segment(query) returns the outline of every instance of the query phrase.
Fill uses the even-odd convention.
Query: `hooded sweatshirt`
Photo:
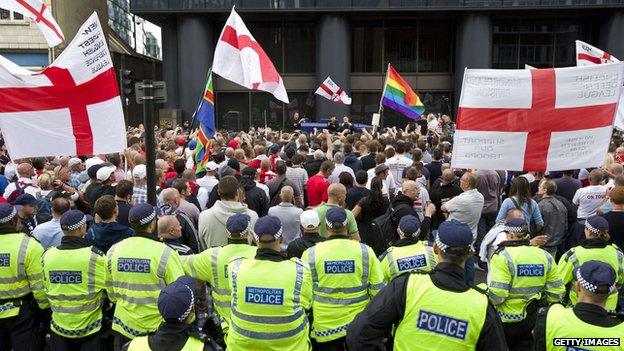
[[[351,153],[347,155],[344,162],[344,165],[351,168],[352,169],[354,173],[356,173],[363,168],[362,162],[357,156],[355,153]]]
[[[239,202],[218,200],[212,207],[202,212],[199,218],[199,234],[200,240],[204,248],[208,248],[227,245],[227,241],[228,235],[226,229],[226,224],[229,217],[234,214],[240,213],[244,213],[249,215],[251,219],[251,227],[254,226],[258,216],[254,211],[249,209],[247,205]]]
[[[267,199],[266,194],[263,190],[256,186],[255,181],[242,177],[241,182],[240,182],[243,187],[245,191],[245,202],[250,210],[255,211],[260,217],[265,216],[268,212],[269,206],[269,202]]]
[[[111,222],[109,223],[94,223],[87,232],[86,237],[89,243],[106,253],[112,245],[124,239],[131,237],[133,234],[133,229],[115,222]]]

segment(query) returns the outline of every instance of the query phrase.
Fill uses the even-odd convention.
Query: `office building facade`
[[[130,0],[130,11],[160,25],[163,33],[163,76],[168,85],[169,94],[166,108],[182,108],[184,118],[190,118],[201,94],[216,42],[233,4],[256,39],[267,53],[284,79],[291,103],[283,104],[266,93],[248,91],[218,77],[215,82],[218,127],[244,128],[267,125],[277,128],[288,126],[295,111],[312,120],[335,116],[350,115],[354,121],[369,123],[373,112],[378,110],[387,64],[391,63],[418,93],[429,113],[452,113],[460,96],[462,73],[465,68],[523,68],[527,64],[537,67],[558,67],[575,65],[575,40],[580,39],[607,50],[617,57],[624,58],[624,43],[619,36],[624,32],[624,0]],[[351,107],[335,104],[312,94],[327,76],[350,93],[353,100]],[[407,119],[386,109],[383,119],[384,125],[405,125]]]

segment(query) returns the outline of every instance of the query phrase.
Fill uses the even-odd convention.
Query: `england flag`
[[[328,76],[324,82],[320,84],[319,88],[316,90],[315,94],[322,96],[331,101],[341,104],[350,105],[351,103],[351,99],[344,90],[334,83],[332,79]]]
[[[51,12],[41,0],[0,0],[0,8],[19,13],[26,17],[30,18],[35,21],[38,27],[42,32],[49,46],[53,47],[64,41],[64,36],[58,24],[52,16]]]

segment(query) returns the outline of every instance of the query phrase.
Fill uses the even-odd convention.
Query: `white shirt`
[[[476,190],[478,189],[471,189],[462,193],[445,203],[444,207],[446,208],[449,213],[448,220],[455,219],[460,222],[468,225],[473,233],[473,240],[476,239],[478,225],[483,207],[484,201],[483,195]]]
[[[40,193],[40,189],[34,181],[30,178],[20,177],[18,180],[20,187],[24,188],[24,193],[32,194],[36,199],[40,199],[41,197]],[[17,189],[15,182],[12,182],[7,185],[3,197],[6,199],[8,199],[11,193]],[[25,188],[23,187],[28,184]]]
[[[332,184],[338,183],[339,181],[339,175],[344,172],[351,174],[355,181],[355,175],[353,171],[350,167],[346,166],[343,164],[336,164],[333,172],[328,178],[329,182]]]
[[[597,209],[599,208],[606,198],[607,194],[607,187],[603,185],[591,185],[577,190],[573,198],[573,204],[578,205],[577,214],[577,218],[581,219],[585,219],[596,214]]]
[[[264,184],[259,182],[260,181],[255,181],[256,186],[263,190],[266,194],[267,198],[271,199],[270,198],[270,192],[268,186]]]
[[[386,179],[381,183],[383,183],[382,190],[382,194],[386,196],[387,197],[389,197],[389,189],[391,188],[395,189],[395,194],[397,189],[395,186],[395,182],[392,173],[388,172],[388,175]],[[368,178],[367,181],[366,188],[370,190],[371,188],[371,182],[374,177],[375,177],[374,168],[372,168],[367,171]]]
[[[196,197],[202,211],[206,209],[206,205],[209,197],[209,193],[206,188],[200,186]]]
[[[385,162],[394,178],[396,189],[400,188],[403,180],[403,173],[404,169],[411,167],[413,161],[402,154],[396,154],[396,155],[386,160]]]
[[[428,192],[424,187],[420,186],[419,185],[420,193],[419,198],[413,202],[413,209],[415,210],[418,215],[420,221],[424,221],[424,212],[427,205],[427,204],[431,202],[430,197]]]
[[[215,176],[205,175],[205,176],[196,180],[196,183],[201,187],[205,189],[209,193],[213,190],[214,186],[218,185],[218,181]]]

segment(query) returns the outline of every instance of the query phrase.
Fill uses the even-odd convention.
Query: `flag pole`
[[[187,139],[182,151],[182,157],[185,157],[185,150],[187,145],[190,140],[191,135],[191,131],[193,130],[196,120],[196,115],[197,111],[198,111],[203,99],[205,90],[205,84],[202,92],[199,97],[196,109],[193,114],[191,123],[189,127],[189,134],[187,137]],[[212,69],[212,67],[210,67],[207,74],[206,79],[206,85],[210,77]]]
[[[382,101],[383,103],[383,97],[385,94],[387,79],[388,79],[389,69],[391,65],[391,64],[389,61],[387,68],[386,75],[384,79],[383,86],[383,88],[379,104],[378,115],[379,113],[380,117],[383,110],[383,106]],[[373,125],[373,135],[376,131],[378,126],[377,125]]]

